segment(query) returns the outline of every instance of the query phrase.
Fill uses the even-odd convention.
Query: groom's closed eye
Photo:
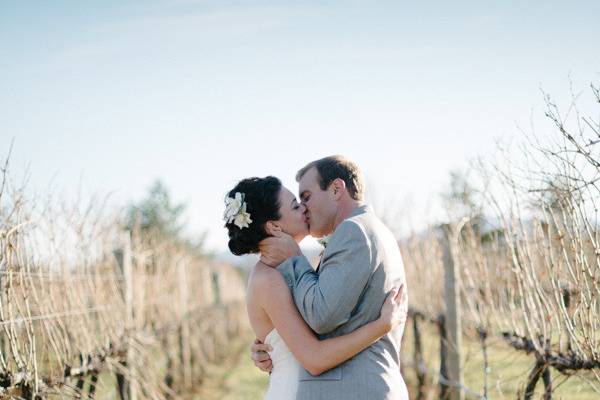
[[[310,198],[310,194],[309,194],[305,192],[303,192],[300,197],[302,202],[306,203]]]

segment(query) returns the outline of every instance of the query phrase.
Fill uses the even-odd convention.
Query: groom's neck
[[[336,229],[338,225],[350,216],[350,215],[355,209],[363,204],[362,202],[354,200],[347,200],[349,201],[340,202],[339,205],[335,220],[334,221],[332,232]]]

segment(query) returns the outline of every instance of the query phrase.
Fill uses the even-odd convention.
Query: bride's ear
[[[275,236],[277,232],[278,233],[282,232],[281,226],[275,221],[268,221],[265,225],[265,232],[271,236]]]

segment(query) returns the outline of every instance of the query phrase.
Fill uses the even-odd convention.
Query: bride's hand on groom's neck
[[[281,232],[276,232],[274,235],[261,241],[259,244],[259,248],[261,255],[261,261],[265,264],[272,267],[276,267],[288,258],[302,254],[298,245],[294,239],[288,234]]]

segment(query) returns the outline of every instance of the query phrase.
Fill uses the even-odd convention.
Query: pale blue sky
[[[216,249],[227,248],[221,219],[223,194],[240,178],[276,174],[295,192],[294,172],[308,161],[340,152],[362,165],[370,185],[380,197],[412,197],[421,215],[436,211],[426,206],[447,180],[449,169],[463,166],[468,158],[493,151],[494,139],[517,135],[516,124],[529,125],[529,114],[542,111],[541,86],[560,101],[569,99],[569,74],[579,90],[600,79],[600,1],[469,2],[335,1],[102,1],[94,2],[68,1],[0,1],[0,158],[4,158],[9,142],[14,136],[13,170],[20,173],[29,163],[32,187],[42,192],[50,182],[68,193],[76,188],[81,178],[87,191],[113,192],[116,203],[139,199],[153,180],[162,178],[178,200],[189,202],[188,218],[193,231],[210,231],[209,245]]]

